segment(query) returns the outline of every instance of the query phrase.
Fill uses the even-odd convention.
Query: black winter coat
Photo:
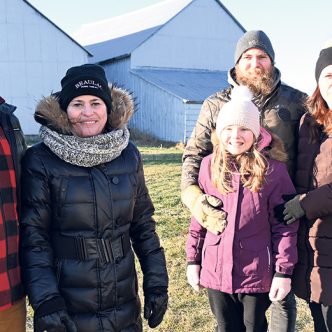
[[[21,257],[24,282],[31,304],[35,311],[48,300],[56,306],[59,298],[64,300],[68,311],[80,332],[108,331],[117,332],[142,331],[137,280],[134,257],[134,251],[139,259],[143,274],[143,287],[144,293],[153,288],[167,288],[168,284],[165,257],[155,230],[155,222],[152,217],[154,209],[145,184],[141,157],[136,147],[131,142],[122,152],[120,156],[110,162],[93,167],[82,167],[70,164],[60,159],[43,143],[39,143],[27,150],[22,163],[22,188]],[[73,253],[81,253],[77,258]]]
[[[305,212],[305,216],[300,221],[300,225],[298,233],[298,249],[299,259],[298,263],[295,267],[292,283],[294,293],[299,297],[307,301],[311,301],[328,306],[332,306],[332,290],[331,286],[332,272],[332,167],[331,163],[332,147],[332,136],[324,133],[323,129],[308,112],[301,119],[299,134],[298,165],[295,184],[298,193],[306,193],[306,196],[301,200],[301,204]],[[311,139],[314,132],[316,133],[315,140]]]

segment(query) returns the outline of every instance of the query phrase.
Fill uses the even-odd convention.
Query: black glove
[[[65,310],[61,310],[39,317],[34,316],[34,332],[43,332],[45,331],[50,332],[77,332],[77,329],[73,321]]]
[[[291,194],[293,195],[283,195],[282,198],[284,199],[285,203],[276,206],[274,209],[275,216],[279,222],[284,223],[288,225],[305,215],[305,212],[302,207],[300,203],[300,199],[301,195],[295,194]]]
[[[162,321],[167,308],[168,301],[168,297],[167,288],[157,288],[145,291],[144,310],[144,318],[148,320],[148,324],[150,328],[154,328],[158,326]]]

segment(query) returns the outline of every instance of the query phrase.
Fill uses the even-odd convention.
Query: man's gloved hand
[[[199,279],[201,267],[200,265],[192,264],[188,264],[187,267],[187,280],[188,282],[195,291],[199,291],[201,287],[200,287],[199,283]]]
[[[275,215],[279,222],[283,222],[288,225],[299,219],[306,214],[302,207],[300,202],[302,198],[306,195],[294,194],[292,195],[283,195],[282,197],[285,201],[285,203],[279,205],[274,208],[274,211]]]
[[[34,332],[43,332],[45,331],[50,332],[77,332],[77,329],[73,321],[65,310],[61,310],[39,317],[34,316]]]
[[[221,200],[216,197],[209,195],[203,193],[200,188],[196,185],[191,185],[182,191],[181,196],[183,202],[189,209],[192,214],[201,225],[209,231],[217,235],[223,232],[227,224],[226,216],[227,217],[226,212],[220,209],[223,204]]]
[[[272,283],[271,288],[269,293],[269,297],[271,301],[279,301],[284,299],[290,291],[291,289],[291,278],[278,277],[274,277],[272,281]]]
[[[144,318],[148,320],[148,324],[150,328],[154,328],[158,326],[162,321],[165,313],[167,309],[168,299],[167,287],[161,287],[157,288],[149,289],[145,291],[144,310]]]
[[[300,203],[301,195],[296,195],[295,197],[289,200],[285,203],[285,208],[283,213],[284,215],[284,221],[288,224],[292,223],[306,214],[302,207]],[[286,195],[282,197],[286,200]]]

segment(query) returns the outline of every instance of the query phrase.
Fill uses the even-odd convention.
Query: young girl
[[[216,127],[217,144],[213,153],[202,160],[199,176],[199,185],[206,194],[215,196],[223,201],[223,208],[227,213],[227,226],[222,234],[216,235],[206,230],[192,216],[186,248],[188,266],[187,271],[188,282],[195,290],[199,290],[200,286],[207,288],[210,306],[217,322],[216,331],[236,332],[247,331],[267,331],[265,313],[271,301],[283,300],[291,288],[291,276],[297,259],[296,238],[298,222],[287,225],[279,222],[274,216],[273,208],[283,202],[283,195],[294,193],[295,191],[284,163],[274,159],[284,159],[284,153],[280,144],[264,129],[260,127],[260,117],[258,109],[251,101],[252,95],[247,87],[241,86],[233,89],[231,101],[223,106],[218,116]]]

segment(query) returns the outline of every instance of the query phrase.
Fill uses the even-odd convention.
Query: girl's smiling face
[[[221,142],[226,150],[233,155],[238,155],[248,151],[252,146],[254,142],[254,135],[252,131],[248,128],[236,125],[232,125],[224,128],[221,133]]]

